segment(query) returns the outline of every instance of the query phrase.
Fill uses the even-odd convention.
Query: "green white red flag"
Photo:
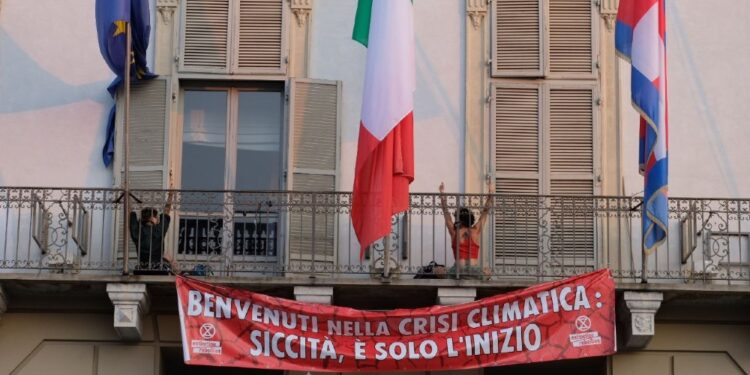
[[[353,39],[368,47],[357,157],[353,191],[352,214],[353,225],[362,249],[390,232],[392,215],[407,210],[409,203],[409,184],[414,180],[413,134],[413,95],[416,88],[414,47],[413,6],[411,0],[359,0],[353,35]]]

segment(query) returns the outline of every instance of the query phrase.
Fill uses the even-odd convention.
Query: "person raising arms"
[[[449,269],[448,274],[454,276],[458,274],[464,277],[484,279],[488,277],[488,272],[481,267],[479,263],[481,233],[484,226],[493,203],[494,186],[489,180],[487,184],[489,194],[480,214],[478,221],[469,208],[463,207],[458,207],[455,213],[455,222],[449,212],[446,202],[443,182],[439,185],[440,199],[446,227],[451,238],[451,245],[456,263],[454,266]]]

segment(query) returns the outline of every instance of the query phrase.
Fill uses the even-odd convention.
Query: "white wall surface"
[[[100,55],[96,33],[94,0],[3,0],[0,9],[0,186],[43,186],[110,187],[112,183],[112,170],[103,166],[101,152],[106,130],[105,123],[113,101],[105,89],[114,77]],[[153,67],[153,54],[150,48],[149,61]],[[152,26],[155,8],[152,0]]]
[[[747,152],[750,147],[750,95],[747,89],[750,85],[750,22],[750,1],[724,0],[675,0],[667,2],[667,29],[669,101],[669,185],[670,195],[676,197],[750,197],[750,159]],[[642,177],[637,173],[638,129],[638,115],[630,105],[630,65],[620,59],[621,84],[621,124],[623,139],[622,165],[627,195],[643,191]]]
[[[465,67],[464,62],[465,46],[463,38],[465,25],[465,4],[463,0],[414,0],[415,14],[417,88],[415,93],[414,124],[416,177],[410,188],[412,192],[436,191],[440,181],[445,181],[447,191],[463,191],[463,183]],[[341,167],[340,190],[351,190],[354,176],[366,53],[366,48],[351,39],[352,30],[357,1],[327,0],[314,1],[309,73],[311,78],[341,80],[343,84]]]
[[[104,89],[113,77],[99,54],[94,23],[94,0],[3,0],[0,10],[0,185],[79,186],[111,186],[111,170],[103,167],[101,157],[106,117],[112,102]],[[745,155],[746,144],[750,137],[750,108],[745,88],[750,85],[750,44],[745,38],[750,34],[750,2],[730,0],[682,0],[667,2],[670,102],[670,195],[750,197],[750,176]],[[414,0],[418,79],[415,97],[415,155],[418,171],[411,191],[433,191],[442,179],[451,191],[463,191],[464,115],[464,0]],[[312,23],[310,77],[343,81],[341,190],[351,190],[355,157],[366,49],[350,39],[356,1],[316,0]],[[642,191],[642,179],[637,173],[637,115],[629,103],[629,66],[620,60],[621,86],[622,163],[627,195]]]

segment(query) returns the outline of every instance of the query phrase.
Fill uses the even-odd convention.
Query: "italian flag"
[[[353,35],[353,39],[367,47],[367,56],[363,98],[353,193],[352,214],[353,226],[362,249],[361,258],[368,245],[390,233],[392,216],[409,208],[409,184],[414,180],[413,135],[413,94],[415,90],[415,74],[413,8],[411,0],[359,0]]]

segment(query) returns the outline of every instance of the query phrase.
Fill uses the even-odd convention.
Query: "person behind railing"
[[[165,255],[163,251],[165,238],[171,221],[170,215],[172,198],[172,192],[169,192],[163,214],[159,214],[157,209],[152,207],[146,207],[141,210],[141,215],[139,221],[136,212],[130,212],[129,218],[130,224],[130,235],[136,246],[138,257],[138,264],[134,270],[134,274],[168,274],[172,271],[171,262]]]
[[[480,252],[481,233],[492,205],[493,201],[494,186],[488,181],[488,190],[489,194],[478,220],[476,220],[471,210],[465,207],[458,207],[455,213],[456,221],[454,221],[450,214],[446,204],[444,189],[444,184],[442,181],[439,187],[441,204],[446,226],[451,238],[451,245],[456,263],[448,270],[448,275],[455,278],[458,274],[461,278],[489,279],[489,270],[479,264]]]

